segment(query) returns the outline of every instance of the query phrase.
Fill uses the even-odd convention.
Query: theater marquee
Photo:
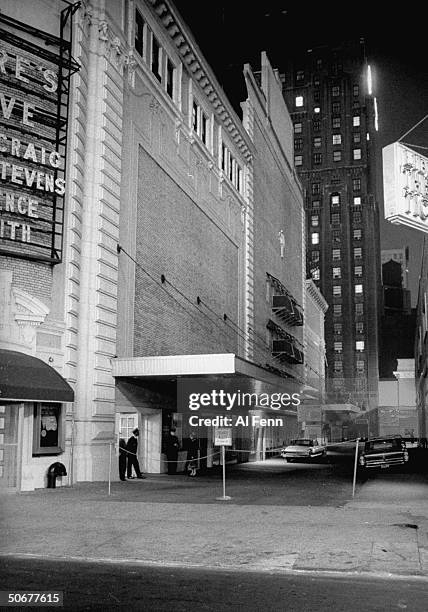
[[[395,224],[402,224],[426,232],[428,231],[428,158],[423,156],[406,146],[398,142],[383,148],[383,174],[385,219]]]
[[[71,56],[71,43],[64,38],[64,30],[70,32],[72,8],[68,7],[60,15],[60,36],[56,37],[0,14],[0,254],[59,263],[62,258],[67,131],[67,122],[70,75],[79,68]]]

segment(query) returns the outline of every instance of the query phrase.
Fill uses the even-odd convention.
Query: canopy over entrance
[[[35,401],[68,402],[74,402],[74,391],[58,372],[40,359],[20,352],[0,349],[0,402],[6,401]]]

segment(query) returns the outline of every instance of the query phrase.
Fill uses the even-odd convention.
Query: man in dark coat
[[[139,429],[137,428],[133,430],[132,435],[128,440],[126,447],[128,452],[127,467],[127,479],[132,478],[132,468],[134,468],[136,475],[136,477],[141,479],[144,478],[140,470],[139,464],[137,456],[138,443]]]
[[[167,464],[168,474],[174,475],[177,471],[177,465],[178,455],[180,444],[173,428],[169,433],[165,442],[165,448],[167,459]]]
[[[188,440],[186,445],[187,451],[187,469],[188,475],[193,477],[196,476],[197,467],[198,463],[199,447],[199,442],[194,432],[191,432]]]
[[[125,439],[121,438],[119,440],[119,476],[121,481],[125,481],[126,479],[127,456],[126,447],[126,443]]]

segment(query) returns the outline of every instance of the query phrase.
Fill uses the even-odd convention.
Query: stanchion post
[[[231,497],[226,495],[226,471],[225,450],[225,446],[221,444],[221,449],[222,469],[223,491],[223,495],[222,497],[218,497],[215,499],[219,500],[224,501],[232,499],[231,498]]]
[[[109,463],[108,482],[108,495],[112,494],[111,493],[111,477],[112,457],[112,444],[110,441],[109,446]]]
[[[358,461],[358,456],[359,442],[360,438],[357,438],[356,441],[355,453],[354,466],[353,483],[353,487],[352,496],[353,498],[355,494],[356,480],[357,469]]]

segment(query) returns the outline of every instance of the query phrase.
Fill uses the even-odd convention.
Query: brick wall
[[[238,248],[198,206],[140,146],[139,153],[137,209],[137,232],[136,259],[140,266],[136,266],[134,327],[135,335],[134,356],[155,355],[236,352],[237,348],[236,334],[203,305],[197,306],[196,301],[197,295],[220,317],[225,313],[234,320],[238,321]],[[163,285],[171,295],[167,294],[161,286],[161,274],[193,302],[193,306],[167,283]],[[202,313],[206,313],[217,325],[213,323]],[[150,279],[142,267],[155,279]]]
[[[4,256],[0,257],[0,269],[5,270],[12,270],[13,274],[13,285],[20,288],[36,298],[40,299],[49,309],[51,306],[52,277],[52,268],[48,264],[32,261]]]

